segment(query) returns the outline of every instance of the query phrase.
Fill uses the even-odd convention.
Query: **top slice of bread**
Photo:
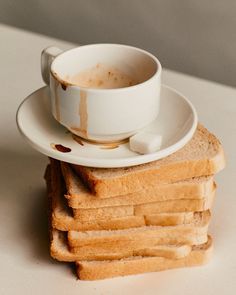
[[[144,190],[138,192],[110,198],[96,198],[94,194],[84,185],[80,178],[71,168],[69,164],[61,162],[61,168],[66,185],[67,193],[65,196],[67,198],[69,206],[76,209],[88,209],[118,206],[137,205],[147,203],[181,199],[202,199],[211,194],[215,186],[212,176],[204,176],[176,182],[171,184],[160,184],[156,186],[152,186],[148,187]]]
[[[223,169],[225,165],[225,161],[223,149],[218,139],[205,128],[201,125],[199,125],[192,139],[180,150],[163,159],[132,167],[107,169],[103,168],[94,168],[76,165],[73,165],[74,170],[81,176],[83,180],[97,196],[103,198],[133,193],[139,191],[144,190],[148,187],[157,186],[157,184],[170,183],[195,177],[206,176],[214,174]]]

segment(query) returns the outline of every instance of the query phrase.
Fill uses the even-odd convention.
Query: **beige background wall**
[[[108,42],[123,43],[138,46],[148,50],[157,55],[165,67],[190,74],[230,85],[236,86],[236,0],[104,0],[4,0],[0,0],[0,22],[40,33],[83,44],[101,42]]]

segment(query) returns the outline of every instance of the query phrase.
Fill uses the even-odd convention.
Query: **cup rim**
[[[95,44],[90,44],[86,45],[78,46],[65,51],[58,55],[52,62],[50,70],[50,73],[53,77],[55,79],[60,83],[66,86],[67,87],[72,87],[81,90],[89,92],[109,92],[113,91],[117,92],[122,91],[129,91],[127,90],[138,88],[151,82],[154,78],[158,78],[161,74],[162,70],[162,67],[160,62],[156,56],[145,50],[137,47],[123,44],[111,43],[93,43]],[[157,66],[157,69],[153,75],[148,79],[143,82],[139,83],[135,85],[119,88],[98,88],[82,87],[71,83],[61,78],[53,68],[58,59],[62,58],[64,54],[75,51],[81,48],[92,47],[96,47],[98,46],[112,46],[129,48],[140,52],[152,58],[155,62]]]

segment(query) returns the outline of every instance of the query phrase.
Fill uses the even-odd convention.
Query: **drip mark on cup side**
[[[55,106],[55,112],[57,121],[61,122],[60,121],[60,104],[58,94],[58,89],[59,83],[55,78],[54,83],[54,90]]]
[[[61,79],[58,75],[57,73],[51,71],[51,73],[54,78],[54,80],[61,84],[62,89],[65,90],[66,90],[68,86],[72,86],[73,84],[67,81],[65,81],[69,79],[69,75],[66,75],[65,80]]]
[[[80,97],[79,108],[80,126],[80,131],[83,136],[81,136],[87,138],[87,129],[88,121],[87,104],[87,94],[84,90],[80,90]]]
[[[66,90],[68,85],[62,84],[61,82],[61,86],[64,91]]]

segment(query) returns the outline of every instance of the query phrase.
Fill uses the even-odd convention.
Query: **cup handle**
[[[48,86],[50,82],[50,69],[52,61],[60,54],[63,52],[61,49],[52,46],[44,49],[41,54],[41,74],[44,81]]]

